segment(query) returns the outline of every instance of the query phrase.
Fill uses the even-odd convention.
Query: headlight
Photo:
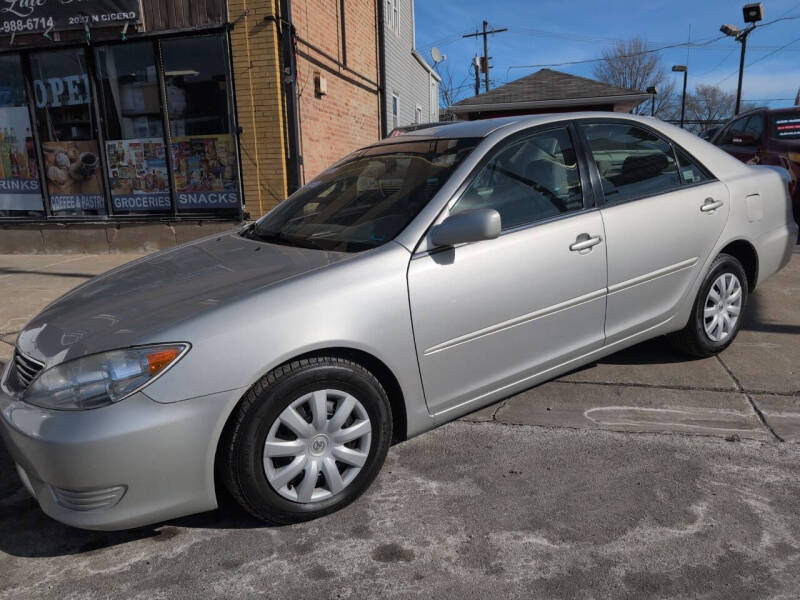
[[[23,401],[44,408],[62,410],[81,410],[97,408],[120,401],[137,391],[162,374],[188,350],[188,344],[169,344],[110,351],[84,357],[57,365],[41,373],[23,394]]]

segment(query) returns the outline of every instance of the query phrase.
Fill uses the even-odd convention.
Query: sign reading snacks
[[[20,34],[63,30],[113,26],[138,21],[140,16],[140,0],[0,0],[0,35]]]
[[[216,135],[186,136],[173,138],[171,147],[174,167],[174,178],[178,207],[184,209],[235,208],[239,206],[239,200],[236,170],[236,158],[233,138],[230,134]]]

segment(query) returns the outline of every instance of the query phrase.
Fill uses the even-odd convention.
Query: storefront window
[[[85,51],[81,49],[64,49],[56,51],[37,53],[30,56],[32,78],[38,130],[44,156],[47,193],[52,213],[59,216],[101,215],[105,213],[105,206],[100,159],[93,117],[92,98]]]
[[[177,207],[180,212],[238,211],[241,203],[238,187],[237,161],[230,117],[227,47],[223,35],[215,35],[163,40],[160,44],[168,104],[170,144]]]
[[[112,206],[115,214],[134,214],[171,211],[171,203],[159,86],[153,45],[150,41],[98,48],[96,52],[104,138]]]
[[[0,84],[0,217],[41,217],[43,213],[43,205],[37,160],[32,135],[26,90],[19,55],[0,55],[0,71],[3,75]]]

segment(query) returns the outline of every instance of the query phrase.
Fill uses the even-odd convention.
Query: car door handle
[[[593,237],[586,233],[578,235],[575,242],[568,247],[572,251],[581,251],[589,249],[602,242],[602,236],[596,236]]]
[[[707,198],[703,204],[700,208],[701,211],[706,213],[714,211],[724,205],[722,201],[716,201],[712,198]]]

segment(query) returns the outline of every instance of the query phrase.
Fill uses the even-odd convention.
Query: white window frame
[[[393,129],[399,128],[400,119],[399,115],[400,111],[399,100],[399,95],[392,93],[392,99],[391,112]]]
[[[423,114],[422,107],[418,104],[416,104],[415,109],[415,124],[419,124],[423,123],[422,118]]]
[[[392,0],[392,27],[395,32],[399,37],[400,34],[400,27],[399,4],[399,0]]]

